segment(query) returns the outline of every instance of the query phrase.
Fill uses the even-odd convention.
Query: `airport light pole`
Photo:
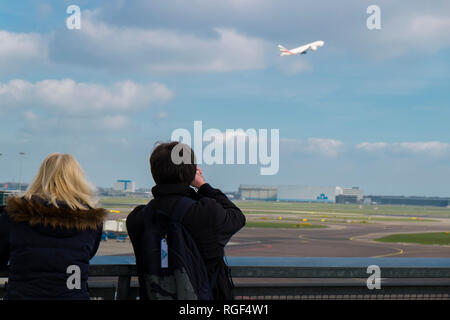
[[[19,186],[18,190],[19,188],[19,194],[21,191],[21,182],[22,166],[22,159],[25,154],[24,152],[19,152]]]

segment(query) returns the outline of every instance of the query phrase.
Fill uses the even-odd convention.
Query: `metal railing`
[[[450,299],[450,258],[306,258],[284,257],[228,257],[227,262],[230,267],[232,276],[235,283],[235,295],[237,299]],[[91,262],[89,277],[89,284],[91,299],[113,299],[122,300],[138,298],[138,291],[137,272],[134,257],[130,256],[97,256]],[[368,271],[368,267],[374,265],[380,267],[381,289],[368,289],[367,280],[372,274]],[[0,272],[0,278],[7,277],[7,272]],[[0,284],[0,295],[3,295],[3,288]]]

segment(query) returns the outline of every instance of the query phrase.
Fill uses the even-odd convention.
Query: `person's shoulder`
[[[145,212],[148,206],[148,204],[146,205],[139,205],[134,208],[128,215],[126,219],[127,230],[139,228],[143,226]]]
[[[189,220],[194,220],[197,224],[206,225],[215,225],[217,217],[224,210],[216,200],[212,198],[206,197],[202,197],[195,201],[192,206],[186,217]]]
[[[131,220],[136,219],[142,216],[144,210],[146,206],[147,205],[138,205],[129,213],[127,217],[127,221],[131,219]]]
[[[196,201],[198,206],[198,207],[208,209],[219,207],[221,207],[216,199],[210,197],[204,196],[202,197]]]

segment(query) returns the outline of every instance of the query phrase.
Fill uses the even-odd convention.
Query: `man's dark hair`
[[[150,157],[150,167],[153,178],[156,184],[174,184],[181,183],[189,186],[194,179],[196,174],[197,166],[195,162],[195,156],[193,150],[188,146],[179,142],[169,142],[167,143],[160,143],[153,151]],[[191,160],[181,163],[173,161],[172,152],[175,147],[174,154],[179,159]]]

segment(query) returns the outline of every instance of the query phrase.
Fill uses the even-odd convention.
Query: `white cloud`
[[[77,135],[82,132],[91,133],[109,131],[115,131],[123,129],[130,125],[131,121],[126,115],[100,115],[87,117],[71,115],[61,117],[50,115],[39,115],[31,111],[24,112],[23,127],[20,134],[28,138],[37,135],[51,135],[55,140],[64,136],[69,133]],[[54,136],[56,131],[58,134]]]
[[[343,146],[343,145],[342,141],[337,140],[333,139],[315,138],[308,138],[305,150],[310,152],[317,153],[330,157],[334,157],[337,156]]]
[[[299,45],[304,41],[325,40],[327,48],[325,52],[352,54],[381,58],[391,58],[418,52],[420,53],[433,52],[450,46],[450,31],[449,22],[450,2],[446,0],[434,0],[432,5],[425,1],[417,0],[400,1],[378,0],[376,4],[381,7],[381,30],[372,31],[367,29],[366,24],[367,15],[366,10],[371,3],[359,0],[336,1],[332,0],[321,0],[319,5],[315,2],[283,0],[276,0],[190,1],[188,6],[184,0],[177,0],[156,3],[144,0],[128,1],[117,0],[108,2],[108,6],[101,7],[96,10],[96,18],[111,25],[124,27],[135,26],[142,28],[152,28],[156,26],[173,30],[182,28],[183,32],[205,33],[218,26],[243,30],[247,34],[267,41],[275,46],[279,42],[287,46]]]
[[[16,33],[0,30],[0,57],[5,58],[12,58],[20,56],[29,58],[42,55],[43,43],[41,34],[31,33]]]
[[[192,33],[187,33],[182,30],[145,29],[133,27],[117,27],[97,20],[95,12],[83,11],[83,27],[75,33],[64,29],[54,33],[49,44],[50,51],[49,55],[52,60],[65,63],[107,68],[113,70],[128,70],[152,72],[226,72],[240,70],[249,70],[265,68],[267,63],[267,42],[261,39],[245,35],[233,29],[225,28],[213,28],[215,35],[211,37],[201,37]]]
[[[362,142],[354,146],[355,149],[372,154],[380,154],[393,155],[397,154],[412,155],[421,155],[437,157],[442,156],[450,152],[450,144],[445,142],[433,141],[422,142],[401,142],[397,143],[377,142]],[[281,139],[281,145],[286,152],[296,152],[316,154],[322,155],[328,157],[335,157],[351,149],[346,148],[344,142],[335,139],[319,138],[312,137],[305,140],[297,139]]]
[[[356,145],[356,148],[359,149],[369,152],[374,152],[385,149],[388,145],[387,143],[383,142],[379,142],[371,143],[367,142],[363,142],[361,143]]]
[[[381,30],[370,33],[370,38],[367,33],[361,34],[359,39],[370,51],[369,55],[379,58],[395,58],[407,54],[415,53],[432,54],[450,46],[450,16],[442,14],[445,10],[441,12],[436,8],[435,12],[431,13],[423,13],[419,10],[403,13],[389,15],[383,22]]]
[[[34,83],[29,82],[25,80],[17,79],[4,83],[0,83],[0,108],[25,108],[34,107],[43,108],[57,113],[79,115],[100,113],[107,112],[127,112],[145,108],[150,106],[155,103],[165,102],[169,100],[173,97],[174,93],[164,85],[159,83],[138,84],[132,81],[123,81],[114,83],[108,86],[98,84],[78,82],[71,79],[55,80],[44,80]]]
[[[37,64],[42,63],[46,61],[48,52],[47,47],[47,39],[46,37],[36,33],[17,33],[0,30],[0,73],[15,71],[17,69],[31,66]]]
[[[442,32],[449,33],[450,23],[450,16],[444,16],[432,15],[428,14],[426,15],[418,16],[413,18],[410,22],[411,32],[415,33],[421,40],[427,39],[429,37],[435,37]]]
[[[356,145],[356,148],[367,152],[376,153],[384,152],[397,153],[408,153],[428,155],[435,156],[439,156],[443,155],[450,150],[450,144],[442,142],[437,141],[419,142],[405,142],[395,143],[377,142],[373,143],[365,142]]]
[[[448,143],[444,143],[437,141],[430,141],[428,142],[405,142],[394,145],[394,147],[397,147],[406,151],[412,152],[415,153],[421,153],[435,155],[440,155],[447,151],[448,150],[450,145]]]
[[[91,11],[87,10],[82,11],[82,29],[74,31],[61,28],[47,34],[29,33],[17,33],[0,30],[0,74],[16,70],[38,69],[43,66],[53,66],[53,62],[95,68],[102,68],[109,71],[178,73],[189,72],[223,72],[264,69],[273,64],[286,74],[295,74],[311,70],[312,66],[305,58],[279,61],[277,54],[276,43],[280,42],[289,47],[320,38],[327,41],[327,48],[323,54],[349,53],[380,58],[392,58],[411,53],[434,53],[450,46],[450,17],[447,13],[450,7],[447,1],[439,1],[431,7],[417,2],[405,4],[389,2],[381,2],[382,18],[382,30],[370,31],[365,27],[365,6],[356,0],[343,4],[328,0],[320,6],[304,3],[293,4],[289,1],[259,1],[256,6],[254,0],[225,2],[221,1],[197,1],[187,7],[182,0],[175,6],[164,3],[155,4],[139,1],[128,4],[119,0]],[[320,29],[310,28],[311,24],[324,26]],[[303,30],[299,39],[298,33],[289,30]],[[335,15],[338,6],[343,14]],[[53,9],[43,7],[45,12]],[[356,16],[356,10],[360,10],[360,15]]]
[[[34,83],[20,79],[16,79],[5,83],[0,83],[0,110],[7,114],[23,114],[23,127],[20,134],[28,138],[32,137],[36,134],[52,135],[55,139],[68,133],[90,132],[106,130],[113,131],[130,127],[132,117],[135,113],[150,109],[161,114],[160,105],[169,101],[175,94],[163,84],[157,82],[144,84],[140,84],[132,81],[122,81],[107,85],[78,82],[71,79],[56,80],[52,79],[39,81]],[[55,131],[59,133],[54,136]]]
[[[344,148],[344,144],[342,141],[334,139],[311,137],[305,140],[291,139],[281,139],[281,143],[284,149],[291,152],[299,152],[306,153],[317,154],[328,157],[336,157],[342,152]]]

